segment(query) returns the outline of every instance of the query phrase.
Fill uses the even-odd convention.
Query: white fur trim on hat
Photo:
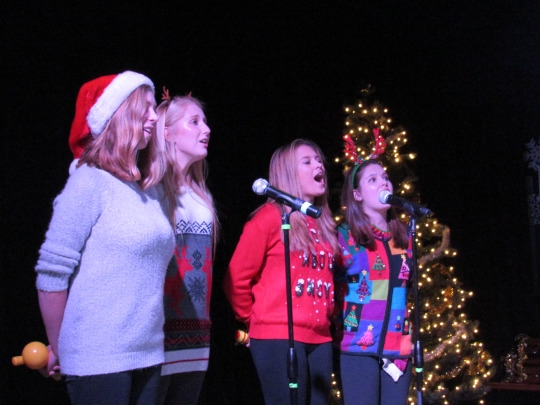
[[[77,169],[77,165],[79,161],[79,159],[77,158],[72,161],[69,167],[69,175],[72,175]]]
[[[87,123],[93,136],[95,137],[102,133],[107,123],[126,98],[137,88],[142,85],[148,85],[154,88],[153,82],[147,77],[141,74],[131,71],[126,71],[117,75],[105,89],[99,98],[91,108],[87,116]]]

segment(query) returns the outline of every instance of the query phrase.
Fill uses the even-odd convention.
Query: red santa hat
[[[76,160],[80,157],[86,145],[90,139],[90,133],[94,138],[102,133],[107,123],[126,98],[137,88],[142,85],[148,85],[154,88],[152,81],[147,77],[141,74],[131,71],[126,71],[116,75],[103,76],[83,84],[78,94],[76,103],[75,116],[71,128],[69,139],[69,146]]]

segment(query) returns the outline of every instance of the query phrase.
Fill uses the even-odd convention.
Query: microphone
[[[379,194],[379,201],[384,204],[389,204],[396,207],[400,208],[406,211],[410,214],[418,217],[423,216],[429,216],[433,215],[432,211],[427,208],[393,195],[389,191],[385,190]]]
[[[252,188],[255,193],[261,195],[266,195],[280,203],[284,204],[311,217],[316,218],[320,217],[322,210],[308,202],[292,196],[268,184],[268,182],[264,179],[260,178],[254,182]]]

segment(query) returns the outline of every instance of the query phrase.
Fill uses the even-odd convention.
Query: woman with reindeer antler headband
[[[162,368],[159,404],[197,404],[208,365],[210,346],[210,304],[212,281],[212,270],[218,223],[212,197],[206,186],[206,163],[210,134],[202,103],[191,95],[170,97],[168,90],[164,89],[162,102],[157,108],[158,120],[156,124],[157,137],[165,151],[168,169],[163,181],[166,193],[175,203],[170,209],[169,216],[175,225],[176,243],[175,255],[169,265],[165,282],[165,363]]]
[[[340,244],[342,249],[344,273],[339,275],[340,282],[336,282],[336,300],[341,300],[340,328],[337,339],[337,345],[340,349],[340,364],[344,403],[350,405],[406,404],[411,374],[411,343],[407,304],[411,258],[411,242],[406,224],[398,220],[391,206],[380,202],[379,195],[382,191],[393,192],[392,183],[378,158],[385,150],[384,138],[375,130],[375,146],[371,155],[363,159],[356,155],[353,141],[345,134],[345,154],[354,158],[354,165],[346,172],[341,197],[345,221],[338,227]]]

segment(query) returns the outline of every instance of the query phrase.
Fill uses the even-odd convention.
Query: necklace
[[[373,224],[370,224],[371,232],[372,230],[374,237],[380,240],[386,241],[391,239],[391,232],[388,230],[384,230],[380,228],[379,228]]]

